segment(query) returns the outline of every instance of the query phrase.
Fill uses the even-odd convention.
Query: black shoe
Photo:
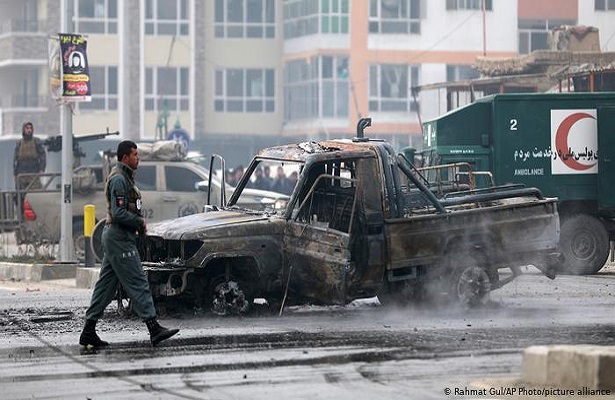
[[[157,322],[156,318],[151,318],[145,321],[150,334],[150,339],[153,346],[155,346],[162,341],[167,339],[178,333],[180,329],[168,329],[162,326]]]
[[[80,336],[79,340],[79,344],[83,346],[90,347],[99,348],[108,346],[109,344],[108,342],[101,339],[97,334],[95,330],[96,320],[86,320],[85,326]]]
[[[82,332],[79,340],[79,344],[86,347],[91,346],[97,348],[105,347],[109,345],[109,343],[103,340],[94,332],[92,332]]]

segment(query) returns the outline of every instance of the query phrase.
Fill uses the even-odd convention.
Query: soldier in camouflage
[[[94,288],[90,306],[86,312],[85,326],[79,340],[80,345],[97,348],[107,346],[109,343],[99,338],[95,329],[97,321],[103,314],[106,307],[114,298],[119,282],[131,300],[134,311],[143,319],[149,331],[152,346],[178,333],[178,329],[168,329],[161,326],[157,321],[154,305],[148,282],[143,271],[136,243],[137,234],[145,234],[146,223],[141,213],[141,195],[134,182],[134,177],[139,161],[137,146],[134,142],[126,140],[119,143],[117,150],[118,163],[112,170],[107,180],[105,192],[107,211],[106,225],[103,231],[102,240],[104,255],[99,277]]]

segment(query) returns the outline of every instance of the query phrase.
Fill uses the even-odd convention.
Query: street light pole
[[[61,199],[61,225],[60,248],[60,262],[74,261],[74,251],[72,225],[73,211],[72,207],[73,197],[72,177],[73,173],[73,146],[72,123],[72,110],[70,102],[63,100],[60,107],[61,111],[60,120],[62,139],[62,150]],[[68,0],[61,0],[61,29],[62,33],[68,33],[71,19],[68,10]]]

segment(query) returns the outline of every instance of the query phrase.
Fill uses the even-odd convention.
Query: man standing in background
[[[43,144],[41,140],[33,136],[33,124],[30,122],[25,122],[22,126],[22,138],[17,143],[15,147],[13,165],[13,171],[15,179],[15,186],[17,190],[23,190],[27,188],[32,189],[40,189],[41,185],[39,177],[33,176],[18,176],[19,174],[28,173],[41,173],[45,172],[46,166],[46,153]]]

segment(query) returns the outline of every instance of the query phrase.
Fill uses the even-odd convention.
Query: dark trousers
[[[155,310],[149,284],[145,276],[137,248],[135,234],[113,225],[105,227],[102,236],[102,241],[104,253],[102,265],[99,278],[95,285],[92,296],[91,303],[85,315],[86,319],[97,320],[103,315],[105,309],[114,299],[119,282],[131,301],[132,307],[139,317],[145,320],[156,316]]]

